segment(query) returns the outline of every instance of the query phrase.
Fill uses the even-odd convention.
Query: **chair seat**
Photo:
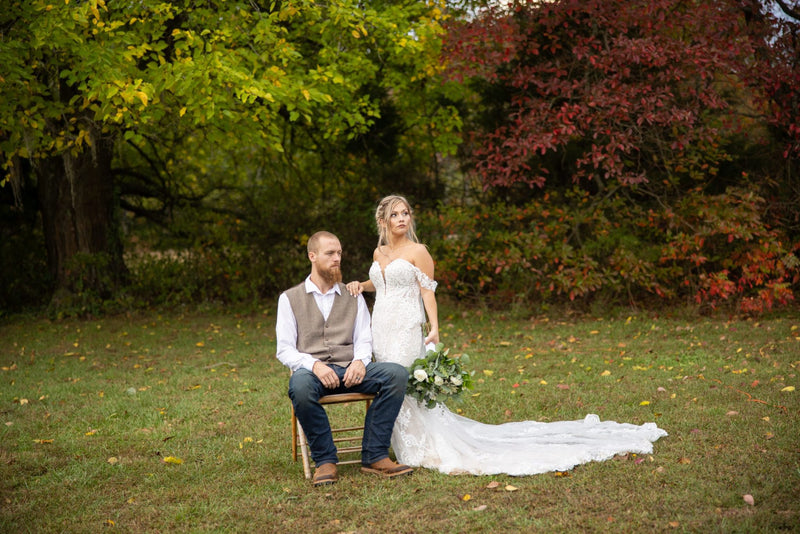
[[[363,438],[363,420],[360,426],[335,427],[332,423],[331,428],[338,455],[359,454],[358,458],[346,460],[340,459],[339,464],[351,464],[360,463],[361,442]],[[310,456],[306,437],[292,407],[291,423],[292,427],[292,448],[293,460],[297,461],[297,450],[300,449],[303,465],[305,478],[310,479],[311,475]],[[365,402],[365,414],[375,397],[375,394],[351,393],[342,393],[323,396],[318,400],[323,406],[328,405],[344,404],[354,402]],[[339,446],[343,443],[353,443],[347,446]],[[340,437],[335,436],[345,433],[349,433]]]

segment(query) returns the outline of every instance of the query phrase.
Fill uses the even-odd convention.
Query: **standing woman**
[[[435,294],[434,262],[426,246],[419,243],[415,232],[413,216],[408,202],[404,197],[392,195],[384,198],[377,207],[375,216],[379,237],[378,244],[373,254],[373,263],[369,271],[370,279],[362,283],[352,282],[346,287],[355,296],[363,291],[374,292],[378,285],[382,290],[377,292],[373,313],[378,317],[373,320],[373,351],[385,360],[395,361],[404,360],[413,355],[411,361],[424,355],[424,345],[439,343],[438,311]],[[427,335],[423,338],[427,317]]]
[[[579,464],[594,460],[605,460],[627,452],[647,454],[652,452],[652,442],[667,434],[653,423],[639,425],[602,421],[592,413],[582,420],[541,423],[534,421],[513,422],[497,425],[484,424],[455,414],[441,403],[429,408],[412,397],[406,396],[394,426],[391,443],[398,461],[404,464],[435,469],[448,474],[466,473],[480,475],[504,473],[512,475],[528,475],[554,471],[566,471]],[[376,292],[372,320],[373,351],[376,361],[397,363],[407,368],[425,353],[425,344],[439,342],[438,314],[435,296],[434,263],[426,247],[418,242],[414,229],[413,215],[408,200],[399,196],[388,196],[379,203],[376,213],[379,241],[374,253],[368,281],[347,283],[347,290],[355,296],[364,291]],[[423,332],[426,312],[431,327],[426,337]]]

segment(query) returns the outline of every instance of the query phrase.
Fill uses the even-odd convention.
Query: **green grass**
[[[800,317],[790,315],[754,320],[634,316],[524,318],[442,304],[443,341],[455,352],[469,352],[476,379],[474,394],[453,408],[483,422],[578,419],[595,412],[602,418],[635,423],[655,421],[671,435],[656,442],[654,454],[641,457],[633,455],[580,466],[566,474],[551,473],[535,476],[447,476],[421,469],[403,480],[386,481],[360,473],[355,466],[342,466],[338,485],[313,489],[290,454],[288,373],[274,357],[274,311],[244,316],[223,313],[157,314],[53,322],[39,318],[13,319],[0,326],[0,532],[94,532],[107,529],[129,532],[478,532],[771,532],[800,530],[800,391],[783,391],[800,385]],[[163,461],[169,456],[183,460],[179,465]],[[753,495],[755,506],[744,503],[745,494]]]

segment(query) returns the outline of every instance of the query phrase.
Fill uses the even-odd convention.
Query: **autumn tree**
[[[752,83],[752,68],[762,68],[760,55],[776,29],[773,16],[754,3],[745,5],[764,21],[755,40],[748,12],[739,2],[688,2],[677,0],[634,2],[561,0],[554,2],[514,2],[507,8],[488,8],[473,20],[451,27],[445,58],[453,78],[469,84],[482,99],[470,121],[476,126],[471,140],[476,170],[493,197],[514,207],[496,252],[480,285],[491,288],[509,271],[528,280],[527,287],[576,298],[606,291],[627,294],[633,301],[648,293],[669,298],[685,295],[712,305],[727,299],[742,299],[748,308],[759,309],[788,301],[797,282],[791,237],[762,217],[767,202],[762,185],[774,178],[753,162],[764,146],[772,147],[762,92],[768,85]],[[768,55],[773,69],[786,68],[788,56]]]

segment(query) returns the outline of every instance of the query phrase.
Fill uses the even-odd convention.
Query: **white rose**
[[[413,375],[416,380],[420,382],[423,382],[427,380],[428,376],[426,372],[422,369],[418,369],[414,371]]]
[[[440,386],[444,383],[444,381],[441,376],[436,376],[434,379],[434,381],[435,385]]]
[[[452,376],[450,379],[451,383],[456,386],[459,386],[463,384],[463,379],[459,376]]]

